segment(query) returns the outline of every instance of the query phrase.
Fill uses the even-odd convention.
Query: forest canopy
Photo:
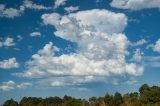
[[[54,97],[41,98],[37,97],[24,97],[18,102],[13,99],[7,100],[6,100],[2,106],[160,106],[160,87],[158,86],[154,86],[150,87],[149,85],[145,84],[143,84],[139,89],[139,93],[137,92],[127,93],[123,95],[121,93],[117,92],[113,95],[107,93],[105,96],[101,97],[92,97],[88,99],[90,100],[83,99],[79,99],[69,96],[66,95],[62,98],[56,96]]]

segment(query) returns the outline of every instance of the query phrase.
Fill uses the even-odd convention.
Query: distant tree
[[[143,84],[139,89],[140,95],[142,96],[143,95],[150,90],[150,86],[149,88],[148,84]]]
[[[43,99],[42,98],[30,97],[23,97],[19,104],[21,106],[37,106],[41,103]]]
[[[121,94],[118,92],[116,92],[113,99],[112,104],[111,106],[119,106],[123,103],[123,99]]]
[[[89,100],[90,106],[96,106],[96,104],[97,98],[93,96],[94,97],[89,98]]]
[[[19,105],[18,104],[15,100],[12,99],[5,101],[3,105],[0,105],[0,106],[160,106],[160,87],[156,86],[153,86],[151,87],[146,84],[143,84],[139,89],[139,93],[135,92],[131,93],[127,93],[122,96],[119,92],[117,92],[113,95],[107,94],[105,96],[101,97],[92,97],[88,99],[90,100],[81,99],[77,99],[73,97],[65,95],[63,98],[57,97],[58,96],[45,98],[29,97],[24,97],[20,100]]]
[[[108,92],[104,97],[104,101],[106,106],[111,106],[113,100],[113,96],[108,94]]]
[[[5,101],[3,105],[1,106],[18,106],[18,102],[12,99]]]
[[[44,106],[61,106],[63,102],[62,99],[56,96],[57,97],[50,97],[43,100],[41,104]]]

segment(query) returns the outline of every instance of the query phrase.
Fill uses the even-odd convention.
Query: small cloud
[[[32,83],[27,82],[23,82],[25,83],[22,83],[18,85],[17,84],[17,88],[24,89],[28,88],[32,86]]]
[[[0,91],[9,91],[15,89],[16,84],[15,83],[14,81],[10,80],[7,82],[3,82],[1,86],[0,84]]]
[[[160,37],[156,42],[153,48],[153,51],[160,53]]]
[[[130,46],[141,46],[149,42],[144,39],[142,39],[136,42],[130,42]]]
[[[58,8],[60,6],[64,5],[67,0],[55,0],[54,4],[54,8]]]
[[[74,7],[73,6],[67,7],[66,7],[63,9],[69,13],[74,12],[72,11],[77,11],[79,8],[79,6]]]
[[[159,7],[160,3],[159,0],[112,0],[112,2],[110,4],[111,6],[116,8],[123,9],[127,9],[135,11],[144,9],[155,8],[159,8],[160,6]]]
[[[39,32],[34,32],[30,33],[31,38],[32,37],[37,37],[35,36],[40,37],[41,35],[41,33]]]
[[[71,89],[81,92],[86,92],[90,91],[90,89],[82,87],[75,87]]]
[[[20,35],[17,35],[18,42],[19,41],[20,41],[24,38]]]
[[[47,10],[52,8],[49,7],[44,7],[46,6],[36,4],[29,0],[24,0],[23,5],[25,8],[39,10]]]
[[[142,59],[142,55],[145,53],[141,52],[141,50],[140,49],[136,49],[133,56],[131,60],[136,62],[140,62]]]
[[[5,38],[4,40],[0,41],[0,47],[8,47],[16,45],[16,43],[15,43],[13,38],[9,37]]]
[[[18,68],[19,67],[19,63],[17,62],[15,57],[11,58],[7,60],[0,61],[0,67],[1,69],[5,69]]]
[[[0,17],[13,18],[21,15],[24,11],[24,10],[12,8],[6,8],[5,5],[1,4],[0,5]]]

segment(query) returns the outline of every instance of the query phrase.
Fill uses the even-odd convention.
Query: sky
[[[113,94],[117,91],[122,93],[139,91],[137,90],[142,84],[146,83],[150,85],[160,85],[160,29],[159,21],[160,17],[160,0],[32,0],[0,0],[0,105],[6,100],[12,98],[18,100],[25,96],[39,97],[60,96],[68,95],[80,98],[88,98],[92,96],[103,96],[107,93]]]

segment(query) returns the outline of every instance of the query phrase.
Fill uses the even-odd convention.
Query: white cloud
[[[136,42],[130,42],[130,45],[133,46],[140,46],[145,44],[148,43],[145,39],[142,39]]]
[[[37,37],[35,36],[40,37],[41,35],[41,33],[39,32],[34,32],[30,33],[31,38],[32,37]]]
[[[114,7],[122,9],[123,9],[138,10],[152,8],[160,8],[160,0],[111,0],[113,1],[109,4],[113,7]]]
[[[133,61],[140,62],[142,61],[142,55],[145,53],[141,52],[141,50],[140,49],[136,49],[133,56],[131,60]]]
[[[53,14],[44,14],[40,17],[43,19],[43,23],[47,25],[58,25],[59,23],[59,21],[61,17],[60,15],[56,13],[51,13]]]
[[[31,87],[32,85],[32,83],[26,82],[24,82],[20,84],[19,85],[14,82],[15,81],[10,80],[6,82],[1,83],[3,84],[1,85],[0,86],[0,91],[9,91],[17,88],[21,89],[25,89]]]
[[[12,58],[11,58],[7,60],[0,61],[0,68],[4,69],[17,68],[19,67],[19,63],[17,61],[15,57],[14,57]]]
[[[149,67],[160,68],[160,56],[146,56],[144,57],[143,57],[145,64],[146,67]]]
[[[67,0],[55,0],[54,3],[54,8],[58,8],[60,6],[64,5]]]
[[[7,8],[4,4],[0,4],[0,17],[10,18],[14,18],[22,15],[26,9],[42,10],[44,10],[53,9],[50,7],[44,7],[46,6],[36,4],[29,0],[24,0],[22,5],[19,5],[21,6],[17,9],[18,8]]]
[[[154,51],[160,53],[160,39],[158,39],[155,44],[153,48]]]
[[[0,47],[8,47],[16,45],[16,43],[15,43],[13,38],[9,37],[6,38],[1,41],[0,42]]]
[[[9,37],[7,37],[3,43],[4,46],[14,46],[15,44],[14,39]]]
[[[44,7],[46,6],[36,4],[29,0],[25,0],[23,3],[23,6],[26,8],[38,10],[43,10],[52,9],[49,7]]]
[[[66,7],[63,9],[69,13],[74,12],[72,11],[77,11],[79,8],[79,6],[74,7],[73,6],[67,7]]]
[[[126,76],[140,76],[143,72],[143,66],[139,66],[135,63],[127,63],[125,58],[128,54],[127,47],[128,49],[129,42],[126,36],[122,33],[125,28],[127,24],[127,18],[124,14],[120,13],[115,13],[105,10],[93,9],[95,10],[82,11],[75,13],[70,13],[72,14],[62,16],[56,13],[46,14],[42,15],[43,22],[47,25],[52,25],[56,28],[55,35],[64,39],[73,42],[77,43],[78,47],[76,53],[64,54],[58,56],[55,54],[61,50],[52,43],[51,42],[47,44],[40,50],[36,54],[32,55],[32,58],[25,64],[27,65],[26,69],[23,73],[19,73],[15,74],[21,77],[27,77],[31,78],[35,77],[39,77],[46,80],[46,77],[53,79],[48,81],[50,84],[50,86],[63,86],[80,85],[84,83],[99,81],[105,81],[111,77],[119,76],[118,78]]]
[[[22,83],[18,85],[17,84],[17,88],[24,89],[28,88],[32,86],[32,83],[26,82],[24,82]]]
[[[6,5],[0,4],[0,17],[13,18],[21,15],[24,11],[23,9],[7,8],[4,6]]]
[[[14,89],[16,85],[14,81],[9,80],[8,82],[3,82],[1,86],[0,84],[0,91],[9,91]]]

